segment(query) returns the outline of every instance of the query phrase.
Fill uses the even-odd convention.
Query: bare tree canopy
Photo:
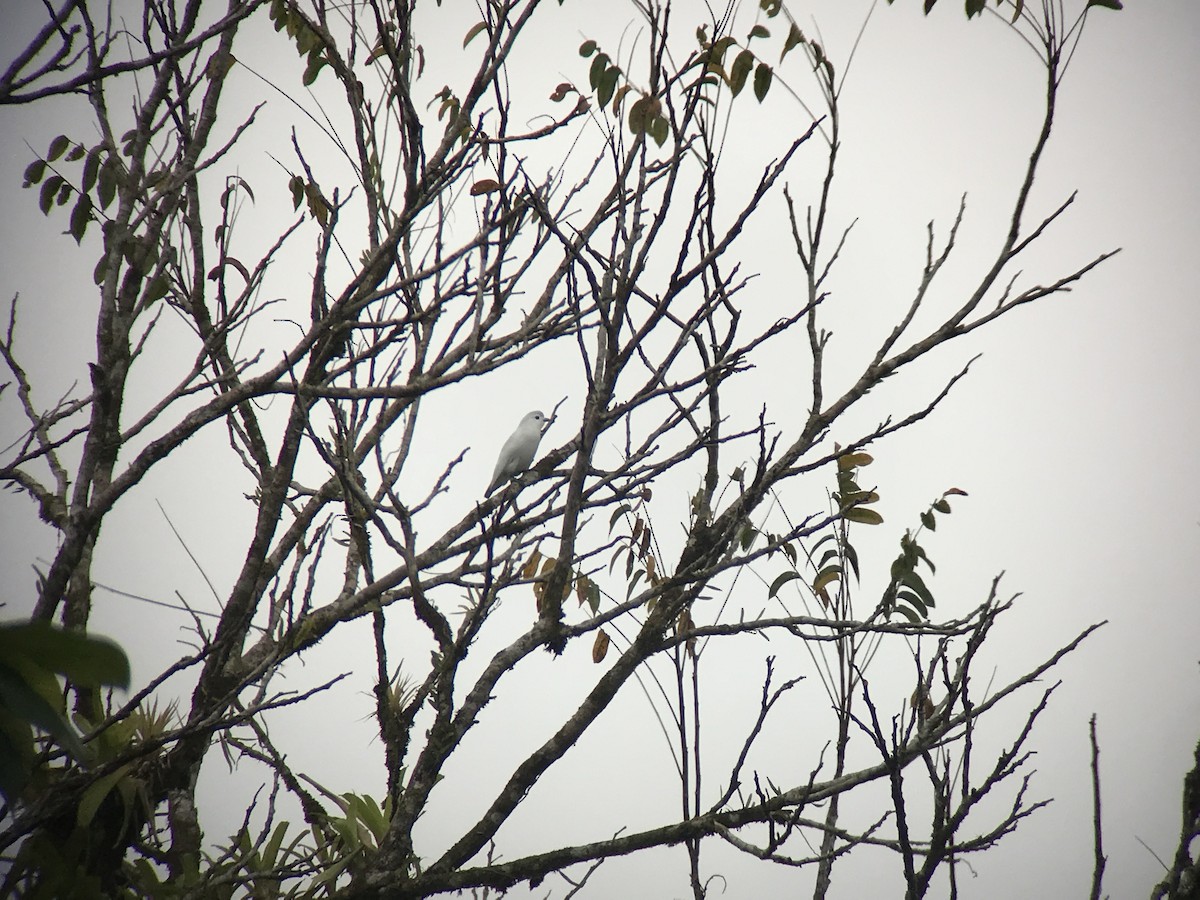
[[[31,501],[58,543],[39,573],[31,622],[0,628],[0,713],[7,892],[17,896],[417,897],[527,885],[557,897],[583,893],[598,868],[667,846],[694,898],[724,893],[720,851],[793,873],[799,891],[835,895],[841,865],[875,852],[895,861],[894,896],[954,895],[973,854],[986,852],[1049,801],[1031,780],[1032,730],[1056,690],[1056,666],[1103,623],[1067,635],[1034,669],[993,679],[987,638],[1014,604],[998,576],[972,601],[939,606],[933,535],[968,492],[946,483],[904,522],[884,522],[871,467],[898,431],[920,426],[970,370],[941,356],[946,346],[1024,306],[1071,290],[1118,251],[1106,247],[1023,271],[1076,198],[1033,199],[1071,59],[1093,7],[1121,8],[1115,0],[967,3],[967,14],[1020,35],[1040,76],[1038,125],[986,259],[972,259],[967,291],[937,292],[970,224],[968,198],[935,223],[893,318],[834,334],[857,314],[833,283],[854,223],[836,203],[844,135],[841,100],[853,54],[836,60],[780,0],[727,7],[635,1],[570,19],[572,3],[499,0],[468,9],[414,2],[295,0],[149,0],[124,5],[64,0],[0,76],[0,104],[71,103],[80,116],[24,170],[30,206],[61,222],[94,273],[63,306],[95,335],[89,380],[48,405],[29,375],[19,327],[26,299],[12,297],[2,338],[6,413],[23,416],[22,435],[0,458],[7,503]],[[186,653],[164,640],[141,660],[134,634],[113,634],[132,658],[92,634],[120,587],[101,574],[129,564],[120,516],[162,480],[189,485],[197,518],[218,523],[227,573],[211,578],[184,525],[162,513],[211,592],[148,598],[188,627]],[[571,768],[594,741],[651,748],[668,766],[645,810],[605,807],[623,772]],[[298,763],[317,739],[372,746],[374,770],[318,772]],[[570,823],[531,822],[527,800],[559,772],[573,772]],[[815,751],[774,752],[804,690]],[[370,717],[328,698],[356,678],[371,686]],[[1095,727],[1095,897],[1104,871]],[[903,385],[928,360],[945,372],[932,393]],[[213,835],[206,808],[231,802],[241,823]],[[768,270],[784,273],[789,292],[762,288]],[[245,798],[226,785],[263,785]]]

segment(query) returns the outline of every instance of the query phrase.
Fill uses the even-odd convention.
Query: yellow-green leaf
[[[846,520],[863,524],[874,525],[881,524],[884,518],[877,512],[871,509],[860,507],[853,507],[844,511],[843,516]]]
[[[648,130],[650,135],[659,147],[662,147],[666,142],[669,136],[669,125],[668,121],[665,117],[660,115],[652,120]]]
[[[840,579],[843,571],[841,566],[836,564],[827,567],[819,573],[813,583],[813,588],[814,592],[820,592],[827,586],[833,582]]]
[[[480,33],[486,29],[486,22],[480,21],[473,26],[466,34],[462,43],[464,50],[470,42]]]
[[[861,451],[844,454],[838,458],[838,468],[843,471],[866,466],[871,464],[874,460],[873,456],[867,452]]]

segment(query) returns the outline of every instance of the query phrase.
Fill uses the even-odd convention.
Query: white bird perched
[[[516,429],[503,445],[497,461],[491,482],[484,495],[489,496],[506,481],[524,471],[532,464],[547,419],[541,411],[532,411],[525,415]]]

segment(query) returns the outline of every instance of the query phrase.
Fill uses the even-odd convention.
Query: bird
[[[499,454],[491,482],[485,493],[485,497],[489,496],[508,480],[526,470],[532,463],[547,420],[542,411],[531,411],[525,415],[516,429],[504,444]]]

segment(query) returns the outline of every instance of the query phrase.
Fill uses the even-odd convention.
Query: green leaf
[[[925,511],[920,514],[920,521],[924,527],[931,531],[936,531],[936,525],[935,518],[931,512]]]
[[[755,71],[754,86],[754,91],[756,99],[761,103],[765,98],[771,86],[773,75],[773,71],[771,67],[765,63],[759,63]]]
[[[660,115],[651,121],[649,128],[649,134],[655,141],[658,147],[662,147],[666,142],[670,133],[668,121],[665,116]]]
[[[750,549],[759,533],[758,530],[749,522],[747,521],[742,523],[739,533],[739,541],[741,550],[744,552]]]
[[[10,804],[17,800],[28,781],[28,776],[35,753],[32,730],[28,723],[18,717],[9,714],[0,707],[0,791]]]
[[[579,51],[579,55],[584,58],[587,58],[593,55],[599,46],[595,40],[585,40],[580,46]]]
[[[35,660],[39,666],[66,677],[76,684],[91,686],[111,685],[128,688],[130,673],[128,658],[122,649],[107,639],[54,627],[45,623],[32,622],[0,625],[0,661],[23,657]]]
[[[70,140],[64,135],[60,134],[53,139],[49,147],[47,159],[51,161],[55,160],[62,156],[70,145]]]
[[[599,586],[593,581],[589,579],[587,585],[586,598],[589,608],[594,616],[598,613],[601,596]]]
[[[1089,0],[1089,1],[1085,10],[1095,6],[1107,8],[1114,10],[1123,10],[1123,5],[1121,0]]]
[[[855,470],[851,469],[846,471],[839,471],[837,478],[838,488],[838,493],[843,496],[853,494],[861,490],[852,476]]]
[[[915,570],[917,563],[923,560],[929,567],[931,574],[936,574],[936,568],[922,547],[910,538],[906,540],[902,538],[901,544],[902,550],[902,557],[898,562],[906,564],[906,568]],[[892,577],[897,577],[894,573]]]
[[[754,64],[754,54],[747,49],[743,49],[734,60],[730,72],[730,87],[734,98],[738,95],[744,87]]]
[[[256,203],[256,199],[253,191],[249,183],[243,178],[235,176],[234,180],[237,186],[244,190],[252,203]]]
[[[170,285],[168,278],[164,275],[160,275],[151,280],[146,289],[144,296],[144,303],[148,305],[158,301],[168,293]]]
[[[611,514],[609,527],[610,535],[618,520],[620,519],[631,511],[631,507],[627,504],[622,504]]]
[[[280,821],[273,832],[267,844],[264,848],[261,855],[264,869],[274,869],[279,850],[288,827],[289,823],[285,821]]]
[[[650,98],[643,96],[631,105],[628,116],[628,123],[631,133],[635,135],[642,134],[647,131],[648,123],[648,113],[650,105]]]
[[[39,207],[44,215],[48,215],[53,204],[55,194],[64,181],[61,176],[56,174],[43,181],[39,196]]]
[[[293,209],[297,211],[304,198],[305,194],[304,187],[304,182],[300,175],[293,175],[289,180],[288,185],[293,201]]]
[[[312,85],[316,80],[321,70],[327,63],[322,53],[317,52],[309,55],[305,71],[302,80],[302,84],[307,87]]]
[[[714,42],[708,53],[706,62],[710,66],[715,66],[718,70],[723,66],[724,56],[729,47],[736,44],[736,39],[729,35],[725,35]]]
[[[871,464],[874,460],[873,456],[866,452],[861,451],[857,452],[844,454],[838,458],[838,467],[840,471],[848,471],[855,468],[864,467]]]
[[[902,574],[900,579],[901,583],[915,591],[925,605],[929,607],[936,606],[933,596],[919,575],[914,570],[908,570]]]
[[[300,55],[307,55],[314,49],[320,46],[320,41],[318,36],[313,30],[306,27],[303,27],[297,30],[295,42]]]
[[[83,172],[81,186],[81,191],[85,193],[90,193],[96,183],[97,177],[99,171],[100,155],[102,148],[98,145],[89,151],[83,167]]]
[[[766,27],[760,24],[755,24],[749,33],[748,40],[758,37],[769,37],[770,33]]]
[[[646,574],[644,569],[640,568],[633,572],[628,584],[627,591],[627,601],[632,598],[632,596],[638,584]]]
[[[327,868],[314,878],[311,884],[311,888],[316,888],[327,882],[336,880],[347,866],[351,864],[354,860],[353,855],[343,855],[335,861]]]
[[[770,587],[768,595],[768,599],[774,598],[780,589],[787,583],[795,579],[800,577],[799,573],[793,570],[789,570],[782,573],[773,581]]]
[[[876,525],[880,524],[884,521],[882,516],[874,510],[861,507],[853,507],[844,511],[842,515],[844,519],[862,524]]]
[[[359,799],[359,817],[369,829],[377,842],[382,840],[385,836],[389,826],[389,821],[384,809],[369,795],[362,795]]]
[[[43,178],[46,168],[46,161],[41,159],[36,159],[29,164],[24,172],[23,179],[23,187],[27,188],[39,183]]]
[[[74,733],[58,709],[61,699],[57,681],[45,670],[41,668],[32,660],[8,658],[0,661],[0,707],[21,721],[28,723],[53,736],[74,751],[81,749]]]
[[[915,610],[921,619],[928,619],[928,612],[926,606],[917,596],[910,592],[900,592],[897,596],[897,600],[902,602]],[[905,606],[899,606],[898,609],[903,610]]]
[[[84,157],[86,151],[82,144],[75,144],[64,158],[68,161],[74,162]]]
[[[618,116],[621,114],[621,110],[624,99],[633,89],[631,85],[627,83],[619,88],[615,93],[612,102],[612,110],[614,115]]]
[[[608,70],[609,56],[605,53],[600,53],[594,58],[589,70],[589,82],[592,89],[597,90],[604,73]]]
[[[35,757],[32,725],[54,737],[58,743],[78,758],[84,758],[85,752],[76,735],[58,709],[61,699],[58,683],[52,674],[29,658],[10,655],[0,656],[0,790],[10,805],[18,798],[28,781]]]
[[[815,553],[817,549],[827,542],[832,541],[836,542],[836,534],[831,531],[823,536],[813,544],[810,552],[810,556]]]
[[[981,13],[986,8],[986,0],[965,0],[966,16],[970,18]]]
[[[793,23],[785,40],[783,49],[780,56],[780,62],[782,62],[783,58],[793,49],[805,40],[804,36],[801,30]]]
[[[129,773],[133,763],[126,763],[107,775],[99,779],[88,787],[84,792],[80,800],[76,818],[78,826],[85,829],[89,827],[100,805],[113,788]]]
[[[69,223],[69,232],[79,245],[81,242],[88,223],[92,220],[93,203],[89,194],[81,194],[72,211]]]
[[[944,514],[950,514],[951,510],[950,504],[944,498],[937,501],[932,505],[934,509]]]
[[[854,490],[841,495],[841,503],[845,506],[852,506],[869,504],[878,502],[880,498],[877,492],[873,491]]]
[[[101,209],[107,209],[115,197],[119,174],[118,163],[109,156],[100,168],[98,179],[98,191],[97,195],[101,205]]]
[[[861,580],[857,551],[847,542],[844,548],[846,558],[852,569],[856,580]]]
[[[616,88],[618,78],[621,73],[620,69],[614,66],[606,70],[601,77],[597,89],[597,98],[600,106],[605,106],[612,98]]]

